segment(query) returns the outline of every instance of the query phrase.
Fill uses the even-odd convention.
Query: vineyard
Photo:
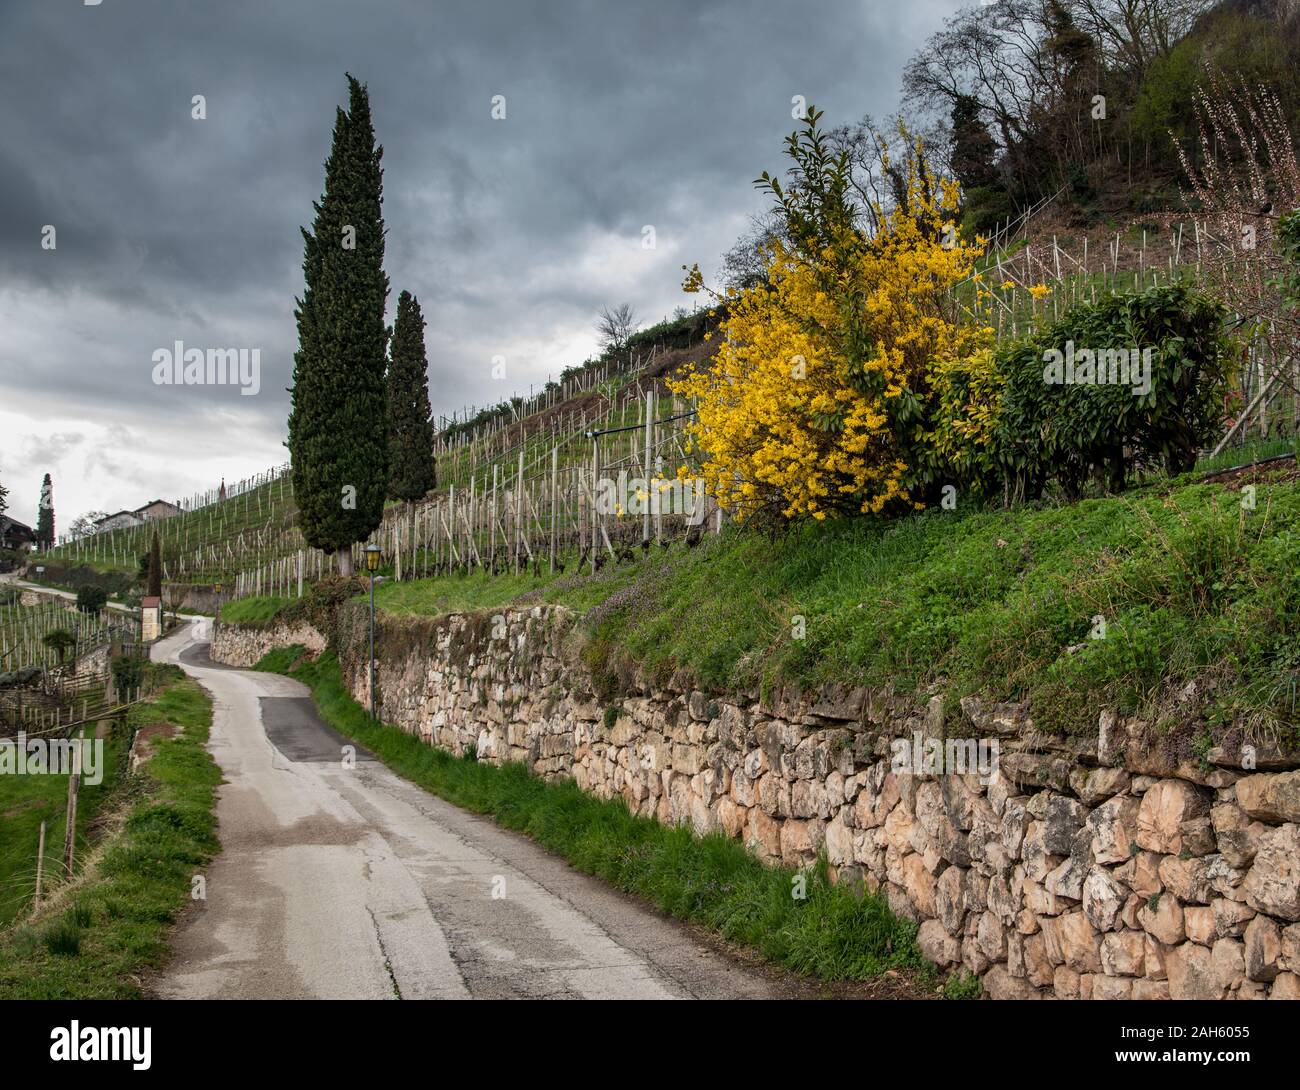
[[[134,638],[137,625],[132,618],[114,615],[107,611],[96,614],[78,612],[68,604],[43,600],[33,605],[21,605],[16,600],[0,606],[0,675],[33,666],[46,670],[83,658],[118,639]],[[70,640],[61,654],[48,639],[53,633],[65,633]]]
[[[710,345],[701,339],[685,347],[650,348],[585,368],[527,398],[446,418],[436,440],[438,486],[425,502],[409,507],[391,503],[371,540],[383,549],[385,570],[401,580],[458,570],[499,572],[589,570],[627,558],[633,549],[718,529],[726,518],[712,498],[697,494],[692,473],[699,463],[688,434],[695,406],[669,391],[664,381],[684,365],[709,359]],[[155,531],[159,534],[166,582],[221,587],[223,596],[296,595],[300,585],[337,570],[337,558],[306,546],[296,526],[289,465],[280,465],[228,488],[224,500],[215,489],[187,499],[176,517],[63,542],[49,554],[56,560],[124,573],[135,573]],[[1056,320],[1070,305],[1112,291],[1130,291],[1199,277],[1212,237],[1201,223],[1177,224],[1162,234],[1138,228],[1094,240],[1087,234],[1043,236],[1025,216],[999,233],[972,276],[952,289],[953,307],[993,326],[1003,338]],[[1273,439],[1283,446],[1300,421],[1300,399],[1289,384],[1273,384],[1262,399],[1263,361],[1248,354],[1236,376],[1242,412],[1220,447]],[[700,329],[694,315],[676,326]]]

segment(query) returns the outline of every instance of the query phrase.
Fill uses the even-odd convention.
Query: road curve
[[[205,873],[207,899],[196,901],[174,934],[172,962],[151,984],[152,993],[163,998],[574,998],[772,997],[777,985],[693,937],[688,930],[574,870],[525,838],[452,806],[403,780],[363,751],[345,768],[342,739],[319,720],[305,686],[285,677],[213,666],[206,658],[206,621],[196,621],[154,647],[154,659],[178,663],[213,695],[215,713],[209,747],[224,773],[217,810],[222,851]]]

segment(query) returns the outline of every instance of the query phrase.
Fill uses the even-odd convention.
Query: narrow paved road
[[[207,658],[206,621],[197,621],[154,647],[154,658],[179,663],[214,696],[214,718],[210,749],[225,773],[217,811],[222,851],[206,873],[206,901],[196,902],[174,936],[174,960],[153,984],[155,994],[169,998],[639,998],[772,996],[776,985],[698,941],[688,931],[572,869],[530,841],[456,808],[401,779],[363,751],[349,769],[342,758],[347,741],[320,722],[305,687],[286,677],[214,666]]]
[[[70,591],[62,591],[55,587],[47,587],[42,583],[29,583],[24,579],[18,579],[17,575],[10,571],[0,575],[0,583],[5,583],[22,591],[34,591],[49,598],[61,598],[66,602],[77,602],[77,595]],[[134,606],[124,606],[119,602],[104,602],[104,609],[114,610],[118,613],[138,613]],[[181,610],[178,617],[200,617],[201,614],[191,613]],[[176,611],[168,609],[168,614]]]

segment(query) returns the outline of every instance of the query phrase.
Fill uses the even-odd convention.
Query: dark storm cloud
[[[868,2],[468,2],[253,0],[102,0],[5,0],[0,12],[0,323],[0,412],[29,419],[36,435],[44,418],[124,428],[83,445],[98,471],[120,473],[124,491],[95,504],[128,503],[137,480],[149,480],[150,429],[239,435],[230,463],[248,472],[247,460],[279,461],[296,332],[292,306],[301,286],[301,226],[310,222],[346,69],[369,84],[378,139],[384,146],[387,267],[393,288],[419,294],[429,323],[432,398],[437,412],[500,399],[587,355],[595,309],[627,298],[648,321],[678,305],[679,265],[698,260],[708,270],[761,202],[749,182],[762,169],[780,169],[792,95],[804,94],[836,123],[893,110],[903,59],[958,5],[952,0]],[[261,348],[261,392],[153,385],[150,354],[178,340],[192,346]],[[52,452],[30,449],[18,467],[25,481]],[[509,360],[506,383],[491,381],[491,358],[499,353]],[[191,96],[206,96],[207,120],[191,119]],[[493,95],[506,96],[507,120],[489,117]],[[46,223],[58,229],[55,251],[39,246]],[[644,225],[657,230],[657,250],[639,248]],[[154,452],[176,480],[176,458]],[[111,449],[127,436],[138,449]]]

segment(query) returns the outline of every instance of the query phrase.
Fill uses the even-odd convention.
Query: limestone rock
[[[941,968],[956,964],[960,960],[961,946],[960,941],[946,930],[936,918],[923,921],[917,933],[917,945],[923,955]]]
[[[1267,773],[1246,776],[1236,784],[1237,805],[1250,817],[1273,823],[1300,822],[1300,770],[1273,774]]]
[[[1300,924],[1291,924],[1281,929],[1281,956],[1287,969],[1294,971],[1300,970]]]
[[[1126,931],[1102,935],[1100,946],[1100,959],[1103,972],[1111,976],[1142,976],[1144,971],[1146,936],[1140,931]]]
[[[1170,996],[1174,999],[1221,999],[1226,997],[1229,982],[1223,980],[1220,975],[1223,965],[1216,961],[1211,949],[1192,943],[1183,943],[1168,952],[1165,965],[1170,989]]]
[[[935,902],[936,882],[934,877],[926,868],[920,856],[912,854],[903,861],[904,889],[922,917],[932,917],[937,915]]]
[[[1278,974],[1282,946],[1280,930],[1276,922],[1266,916],[1256,916],[1247,926],[1244,933],[1245,953],[1245,974],[1251,980],[1259,982],[1271,982]]]
[[[1300,975],[1290,972],[1280,974],[1274,981],[1270,990],[1269,999],[1277,999],[1300,1000]]]
[[[1168,982],[1163,980],[1138,979],[1133,982],[1131,998],[1138,1001],[1167,1000],[1171,997]]]
[[[1172,856],[1166,856],[1159,865],[1159,874],[1165,888],[1185,903],[1207,904],[1210,896],[1211,885],[1208,873],[1208,865],[1202,857],[1183,858]]]
[[[985,911],[981,914],[977,925],[976,938],[981,950],[991,962],[1003,961],[1007,956],[1007,937],[1005,929],[992,912]]]
[[[1041,882],[1063,861],[1063,856],[1047,852],[1045,841],[1045,824],[1041,821],[1029,821],[1024,835],[1021,851],[1021,857],[1024,863],[1027,877],[1032,881]]]
[[[982,978],[985,993],[992,999],[1010,999],[1021,1000],[1042,998],[1041,992],[1025,979],[1013,977],[1003,965],[993,965]]]
[[[1245,953],[1243,941],[1237,939],[1226,938],[1216,940],[1212,948],[1212,961],[1217,977],[1225,992],[1243,980],[1245,973]]]
[[[1216,840],[1210,817],[1203,816],[1182,822],[1179,828],[1183,854],[1200,857],[1213,853],[1216,849]]]
[[[1232,802],[1214,806],[1210,815],[1218,850],[1232,867],[1241,868],[1247,867],[1256,855],[1258,837],[1267,830],[1263,823],[1250,821],[1245,812]]]
[[[1209,813],[1209,794],[1181,779],[1164,779],[1144,793],[1138,812],[1135,839],[1139,847],[1166,854],[1178,854],[1183,848],[1180,826],[1186,821]]]
[[[1043,921],[1043,934],[1049,960],[1054,964],[1064,964],[1081,973],[1101,971],[1100,956],[1100,938],[1081,910]]]
[[[1023,955],[1026,974],[1031,983],[1039,987],[1052,986],[1056,970],[1048,952],[1048,944],[1043,933],[1039,932],[1023,937]]]
[[[1082,886],[1082,909],[1090,924],[1100,932],[1110,932],[1124,903],[1125,893],[1116,883],[1106,869],[1094,866],[1088,872]]]
[[[1165,966],[1168,948],[1151,935],[1146,933],[1144,948],[1144,972],[1147,979],[1151,980],[1164,981],[1167,977]]]
[[[969,934],[963,939],[962,950],[962,962],[964,966],[977,976],[982,976],[990,968],[991,963],[981,948],[975,935]]]
[[[1208,947],[1212,946],[1215,938],[1215,927],[1213,911],[1210,907],[1200,906],[1185,906],[1184,911],[1184,927],[1187,940]]]
[[[1247,901],[1252,908],[1289,921],[1300,921],[1300,824],[1288,823],[1270,830],[1259,837],[1258,852],[1243,885]]]
[[[1091,999],[1096,1000],[1125,1000],[1130,999],[1132,995],[1133,981],[1125,977],[1099,975],[1093,974],[1091,978]]]
[[[1116,879],[1123,882],[1136,894],[1145,899],[1163,891],[1164,887],[1159,875],[1159,867],[1162,857],[1154,852],[1140,851],[1128,861],[1114,870]]]
[[[948,867],[934,885],[934,905],[938,919],[947,932],[954,935],[960,933],[967,912],[966,898],[965,871],[958,867]]]
[[[1070,776],[1071,787],[1084,805],[1091,808],[1112,797],[1121,795],[1127,791],[1131,782],[1131,775],[1121,768],[1102,767],[1093,769],[1076,769]]]
[[[1177,945],[1185,940],[1185,932],[1183,910],[1176,897],[1168,894],[1158,895],[1155,906],[1149,903],[1139,910],[1139,922],[1144,930],[1166,946]]]
[[[1066,796],[1054,795],[1049,800],[1044,822],[1043,842],[1045,850],[1050,854],[1067,855],[1073,850],[1076,836],[1087,818],[1087,811],[1079,802]]]
[[[1248,923],[1256,914],[1254,910],[1243,904],[1223,897],[1217,897],[1212,900],[1210,905],[1214,922],[1214,934],[1216,938],[1227,937],[1238,937],[1243,934]]]
[[[762,859],[769,861],[781,859],[780,823],[761,809],[756,807],[749,810],[745,836],[746,845]]]
[[[1135,839],[1140,801],[1128,795],[1113,798],[1094,809],[1089,816],[1087,823],[1093,833],[1092,850],[1095,860],[1103,864],[1122,863],[1130,857]]]
[[[1080,974],[1065,966],[1058,966],[1055,971],[1053,981],[1053,989],[1057,997],[1063,999],[1078,999],[1080,995]]]
[[[789,866],[799,866],[817,853],[823,842],[825,826],[819,819],[800,820],[791,818],[786,820],[781,826],[780,839],[782,860]]]

